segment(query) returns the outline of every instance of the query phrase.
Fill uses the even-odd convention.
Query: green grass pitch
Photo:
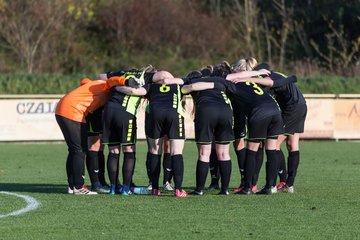
[[[41,205],[38,209],[16,216],[0,218],[0,239],[358,239],[360,235],[360,142],[303,141],[301,145],[301,161],[296,181],[294,194],[279,193],[269,196],[241,196],[232,194],[228,196],[218,196],[216,192],[207,193],[202,197],[191,196],[185,199],[178,199],[167,193],[159,197],[145,195],[124,197],[119,195],[75,196],[66,194],[65,160],[67,153],[65,144],[0,144],[0,191],[5,191],[30,196],[39,201]],[[195,184],[195,167],[197,156],[195,142],[188,141],[185,147],[184,154],[185,168],[184,185],[186,190],[191,190]],[[146,185],[147,181],[145,169],[146,143],[137,142],[137,160],[134,181],[137,185]],[[25,207],[27,203],[22,199],[10,195],[0,194],[0,216]],[[236,187],[239,182],[239,172],[233,149],[231,148],[233,165],[231,187]],[[262,170],[259,186],[264,183],[264,174]]]

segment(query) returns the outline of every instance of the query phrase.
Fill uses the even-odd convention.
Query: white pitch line
[[[25,213],[29,211],[34,210],[39,207],[40,204],[36,199],[29,196],[18,194],[13,193],[4,191],[0,191],[1,194],[5,194],[14,196],[20,198],[24,199],[26,201],[27,205],[26,207],[19,210],[18,210],[5,214],[1,215],[0,213],[0,218],[3,218],[11,216],[16,216]]]

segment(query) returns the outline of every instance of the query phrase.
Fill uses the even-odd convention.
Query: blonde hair
[[[149,73],[153,73],[157,72],[157,69],[150,64],[147,65],[140,69],[142,71]]]
[[[232,71],[234,72],[251,71],[255,68],[254,67],[258,65],[258,63],[256,59],[252,57],[246,57],[248,58],[243,58],[234,63],[231,67]]]

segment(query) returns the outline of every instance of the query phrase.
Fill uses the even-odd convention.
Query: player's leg
[[[219,161],[219,168],[221,183],[221,189],[219,194],[225,195],[229,195],[229,191],[228,191],[230,180],[232,167],[231,160],[229,152],[230,144],[228,143],[223,143],[221,144],[216,144],[216,149],[217,157]]]
[[[211,150],[211,143],[206,144],[202,144],[198,143],[197,145],[198,151],[198,158],[196,168],[196,187],[192,194],[197,195],[203,195],[203,192],[206,181],[207,176],[209,169],[209,165]]]
[[[279,184],[276,186],[278,190],[282,189],[285,186],[287,177],[286,163],[284,154],[281,148],[282,143],[286,140],[287,136],[285,135],[280,135],[278,138],[277,146],[276,151],[278,162],[278,168]]]
[[[183,139],[172,139],[174,140],[170,140],[171,152],[171,167],[173,171],[174,182],[175,186],[175,196],[180,197],[188,197],[188,194],[182,189],[182,185],[184,172],[184,166],[183,155],[182,155],[185,142],[185,140]]]
[[[110,191],[109,193],[113,195],[114,194],[119,193],[118,179],[119,175],[119,167],[120,149],[120,145],[109,145],[109,151],[107,161],[107,165],[108,175],[110,182]]]
[[[155,139],[149,137],[148,139],[149,147],[149,153],[150,151],[149,158],[149,164],[150,174],[152,186],[152,191],[153,195],[158,195],[160,194],[159,187],[159,182],[160,170],[161,162],[162,148],[163,138],[159,138]]]
[[[236,193],[242,190],[244,186],[244,177],[245,163],[246,153],[245,142],[244,137],[236,139],[235,140],[233,144],[235,151],[240,174],[240,182],[239,187],[234,189],[235,194]]]
[[[122,195],[127,195],[131,194],[131,190],[130,189],[135,166],[135,160],[136,162],[135,155],[135,147],[134,143],[129,145],[123,145],[122,148],[124,157],[123,158],[122,174],[123,176],[123,184],[121,192]]]
[[[85,123],[76,122],[57,115],[56,114],[56,119],[62,132],[64,136],[65,142],[67,143],[69,152],[67,160],[67,174],[71,179],[68,180],[68,184],[73,186],[73,194],[95,194],[87,189],[84,185],[84,179],[83,175],[85,167],[84,163],[85,157],[85,153],[87,149],[87,128]]]
[[[255,172],[252,181],[252,191],[255,192],[257,191],[257,184],[259,177],[259,176],[263,162],[264,156],[264,144],[263,140],[260,144],[259,148],[256,154],[256,159]]]
[[[95,135],[93,136],[88,136],[88,144],[89,148],[86,155],[86,164],[89,175],[91,182],[91,187],[92,191],[106,193],[110,190],[101,184],[99,177],[99,152],[102,147],[103,147],[100,140],[100,135]]]
[[[265,186],[261,190],[256,193],[259,194],[272,194],[277,192],[276,186],[276,178],[278,171],[278,164],[276,148],[277,148],[277,140],[279,135],[284,134],[284,130],[282,118],[280,113],[275,107],[274,114],[268,119],[267,126],[267,136],[265,144],[267,161],[266,162],[266,182]]]
[[[244,172],[244,187],[240,192],[239,190],[238,194],[244,194],[246,195],[251,193],[253,176],[255,172],[256,164],[256,154],[258,150],[260,143],[261,142],[255,139],[250,139],[247,141],[246,152],[246,158],[244,167],[245,171]]]
[[[212,190],[219,189],[219,181],[220,177],[219,170],[219,164],[216,152],[216,148],[214,142],[212,145],[212,148],[210,156],[209,169],[210,167],[211,182],[208,188],[208,190]]]
[[[265,144],[266,151],[265,149],[267,159],[266,162],[266,170],[265,168],[266,174],[266,183],[264,187],[258,192],[256,193],[263,194],[271,194],[276,192],[275,184],[275,180],[277,175],[278,166],[277,168],[277,160],[276,147],[277,139],[275,136],[274,138],[270,138],[266,139]]]
[[[163,159],[162,163],[163,169],[163,182],[164,190],[170,191],[174,190],[171,184],[171,180],[173,176],[172,165],[170,149],[170,142],[166,134],[163,139],[164,139],[163,146],[164,151],[163,154]]]
[[[300,134],[296,133],[288,136],[287,145],[289,154],[288,159],[288,177],[286,181],[286,185],[289,190],[288,192],[293,192],[293,187],[299,164],[300,160],[299,141],[299,135]]]

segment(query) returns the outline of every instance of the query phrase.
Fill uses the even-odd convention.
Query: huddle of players
[[[231,172],[231,163],[229,151],[229,145],[233,140],[241,176],[240,186],[234,191],[240,194],[253,194],[260,167],[255,157],[263,152],[258,150],[260,145],[265,146],[267,159],[266,166],[266,186],[256,193],[263,194],[271,194],[276,192],[276,178],[278,171],[282,172],[278,188],[284,191],[294,192],[293,184],[299,161],[299,151],[289,151],[288,171],[286,175],[284,155],[279,149],[278,136],[285,133],[292,135],[303,132],[307,104],[295,84],[296,77],[287,78],[281,74],[268,70],[252,71],[257,64],[255,58],[241,59],[232,66],[224,62],[218,65],[191,72],[185,78],[179,79],[164,71],[158,72],[151,67],[140,70],[123,70],[107,73],[106,78],[111,79],[119,77],[136,80],[138,87],[112,86],[110,98],[104,106],[102,124],[98,124],[98,130],[103,129],[102,143],[109,146],[107,165],[110,182],[110,194],[129,195],[137,190],[131,186],[135,164],[136,112],[142,96],[146,96],[149,101],[145,127],[149,148],[147,156],[147,167],[153,195],[160,195],[159,180],[163,137],[167,136],[171,147],[170,160],[164,169],[170,169],[174,176],[175,188],[175,197],[189,197],[181,187],[184,168],[182,153],[185,137],[185,128],[181,99],[184,94],[190,94],[194,100],[195,116],[195,138],[199,151],[196,173],[196,187],[192,194],[202,195],[209,168],[209,162],[217,163],[221,182],[220,194],[227,195]],[[88,164],[89,173],[94,191],[98,191],[106,184],[104,176],[104,160],[101,156],[98,165]],[[123,181],[121,188],[118,182],[119,170],[119,156],[122,147],[124,160],[122,169]],[[92,132],[94,123],[100,122],[98,116],[92,120],[88,119],[88,130]],[[244,143],[245,131],[245,122],[247,122],[248,137],[246,147]],[[212,147],[215,151],[216,161],[210,161]],[[159,81],[152,81],[155,73],[161,76]],[[98,179],[92,174],[98,169],[100,174]],[[96,162],[96,154],[87,155],[93,156],[93,160],[87,162]],[[260,65],[256,68],[262,67],[269,68],[265,65]],[[274,93],[274,99],[268,92]],[[99,116],[102,110],[97,110]],[[216,181],[211,185],[216,187]]]

